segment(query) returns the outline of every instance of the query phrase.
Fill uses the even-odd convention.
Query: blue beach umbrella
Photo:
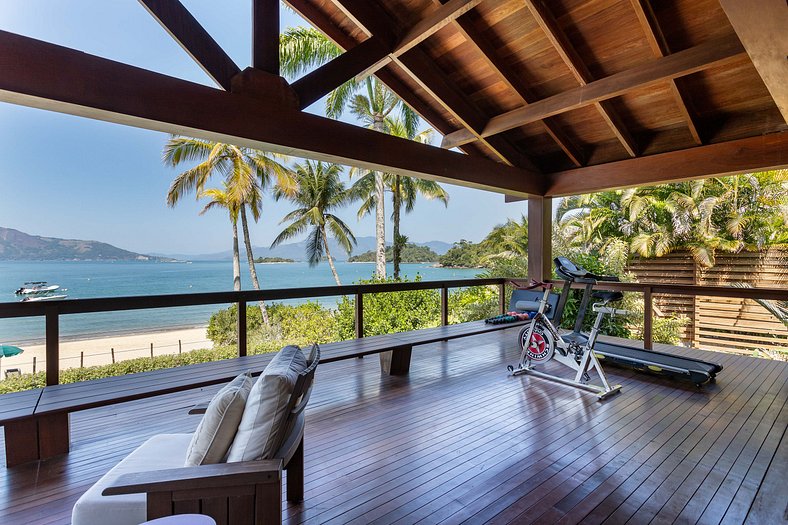
[[[0,345],[0,357],[8,357],[15,356],[21,354],[24,350],[18,347],[9,345]]]

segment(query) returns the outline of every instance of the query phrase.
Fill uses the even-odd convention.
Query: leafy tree
[[[265,188],[274,185],[283,192],[291,193],[295,191],[296,187],[291,171],[281,163],[286,158],[282,155],[262,152],[233,145],[186,137],[172,136],[164,147],[163,160],[165,164],[175,167],[183,163],[197,161],[198,164],[179,174],[172,183],[168,192],[167,204],[174,207],[183,195],[193,191],[199,196],[211,175],[217,175],[221,177],[225,185],[226,198],[236,206],[240,217],[250,274],[254,289],[260,288],[255,266],[250,238],[246,211],[248,206],[256,223],[260,219],[262,208],[262,195]],[[263,301],[259,303],[265,325],[269,324],[268,315]]]
[[[401,259],[403,263],[412,263],[437,262],[439,258],[438,254],[427,246],[420,246],[410,243],[406,243],[401,250]],[[349,258],[349,262],[375,262],[375,251],[369,251]],[[386,248],[386,259],[393,258],[393,245]]]
[[[274,194],[276,199],[286,198],[298,207],[289,213],[282,219],[281,223],[290,222],[273,242],[272,248],[287,240],[299,236],[311,227],[307,240],[307,256],[310,266],[315,266],[325,257],[328,262],[337,285],[341,285],[329,247],[328,238],[329,233],[349,255],[357,241],[348,226],[332,212],[348,203],[352,196],[345,188],[339,177],[342,169],[340,165],[308,161],[295,167],[298,190],[294,193],[287,193],[278,188]]]
[[[223,190],[217,188],[207,189],[200,193],[199,197],[211,199],[199,214],[205,214],[210,209],[218,207],[227,209],[229,213],[232,227],[233,239],[233,287],[235,291],[241,291],[240,268],[240,260],[238,240],[238,230],[237,226],[238,218],[238,204],[234,202],[228,191],[225,183],[225,189]]]

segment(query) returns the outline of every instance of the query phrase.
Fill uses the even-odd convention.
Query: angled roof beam
[[[786,123],[788,123],[788,64],[786,57],[788,50],[788,11],[785,0],[761,0],[755,3],[745,0],[720,0],[720,4],[745,48],[756,69],[780,111]]]
[[[590,72],[559,25],[549,9],[541,0],[525,0],[525,4],[549,40],[582,87],[594,80]],[[627,130],[620,117],[609,102],[600,101],[594,104],[600,114],[624,148],[631,157],[637,157],[637,143]]]
[[[146,9],[211,78],[220,86],[229,91],[231,87],[231,78],[240,73],[240,69],[183,5],[179,0],[138,0]]]
[[[299,96],[299,104],[301,109],[305,108],[349,80],[353,78],[366,68],[388,55],[388,48],[383,41],[375,37],[371,37],[327,63],[295,81],[291,86]]]
[[[252,65],[257,69],[276,75],[280,75],[279,52],[280,21],[279,12],[280,0],[252,0]]]
[[[372,74],[389,64],[393,60],[417,46],[431,36],[457,18],[468,12],[479,4],[482,0],[450,0],[422,19],[405,32],[388,55],[362,72],[358,77],[364,77]],[[348,0],[340,0],[344,4]]]
[[[650,47],[656,58],[663,57],[671,53],[670,48],[665,38],[649,0],[631,0],[631,4],[642,27]],[[693,140],[699,146],[703,143],[698,127],[689,110],[688,96],[679,85],[677,79],[670,79],[670,87],[679,109],[687,125]]]
[[[716,65],[723,64],[741,55],[745,51],[735,34],[708,41],[694,47],[652,61],[590,83],[538,101],[525,107],[514,110],[492,118],[481,132],[481,137],[487,137],[545,118],[590,105],[619,96],[634,89],[639,89],[704,70]],[[466,130],[459,130],[444,137],[442,147],[451,148],[474,141],[476,136]]]
[[[0,30],[0,101],[44,109],[175,134],[183,134],[265,150],[323,160],[520,195],[541,193],[543,181],[540,175],[482,158],[452,152],[303,112],[260,98],[230,93]]]
[[[683,180],[773,169],[788,168],[788,132],[777,133],[646,156],[549,174],[547,196],[575,195],[611,189],[679,181]]]
[[[533,102],[537,99],[523,83],[510,65],[500,57],[496,48],[475,28],[470,13],[453,20],[454,25],[467,41],[477,49],[486,63],[504,82],[511,91],[517,95],[523,105]],[[585,162],[585,157],[582,151],[577,147],[565,135],[558,124],[547,119],[541,121],[546,132],[564,152],[575,166],[582,166]],[[445,3],[449,0],[433,0],[434,3]]]

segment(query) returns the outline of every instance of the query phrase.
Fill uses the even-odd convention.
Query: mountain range
[[[13,229],[0,227],[0,260],[69,260],[144,261],[169,262],[175,260],[171,258],[141,254],[121,249],[109,244],[97,241],[55,238],[32,235]]]
[[[87,240],[65,239],[32,235],[13,229],[0,227],[0,260],[77,260],[138,261],[171,262],[177,260],[203,260],[207,261],[230,260],[232,256],[231,250],[205,254],[141,254],[122,249],[106,243]],[[296,260],[305,260],[306,241],[284,244],[275,248],[263,247],[253,247],[255,257],[278,257]],[[356,255],[375,249],[375,237],[357,237],[357,244],[350,255]],[[431,241],[423,243],[412,243],[421,246],[425,246],[442,256],[452,246],[451,242]],[[329,248],[333,256],[338,260],[345,261],[349,257],[340,248],[336,242],[330,239]],[[242,258],[246,251],[242,249]]]

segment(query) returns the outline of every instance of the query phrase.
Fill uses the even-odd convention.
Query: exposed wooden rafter
[[[279,76],[279,37],[280,31],[279,14],[280,0],[252,0],[252,64],[254,68]]]
[[[173,38],[215,82],[226,90],[230,90],[232,77],[239,73],[240,69],[183,5],[179,0],[138,0]]]
[[[702,146],[570,170],[549,174],[546,195],[551,196],[573,195],[618,188],[629,187],[691,179],[740,173],[757,170],[780,169],[788,167],[788,131],[767,135]]]
[[[649,0],[630,0],[651,49],[657,58],[669,55],[671,51],[662,31]],[[691,106],[688,101],[688,96],[680,86],[678,79],[670,79],[669,83],[678,107],[687,125],[694,142],[700,146],[703,142],[698,127],[689,110]]]
[[[580,85],[583,86],[593,81],[593,77],[586,66],[549,9],[541,0],[525,0],[526,5],[538,24]],[[636,157],[638,153],[638,148],[635,140],[627,130],[621,118],[609,102],[599,101],[594,104],[600,114],[624,148],[631,157]]]
[[[520,195],[541,193],[543,181],[540,175],[485,159],[447,151],[288,108],[275,101],[231,93],[0,30],[0,101],[55,111],[175,134],[183,134],[265,150],[324,160]]]
[[[518,96],[523,106],[538,100],[524,84],[510,65],[502,59],[497,50],[474,26],[472,18],[473,13],[469,13],[454,20],[453,24],[466,40],[477,49],[486,63],[504,82],[511,91]],[[571,141],[560,128],[558,124],[546,118],[540,122],[548,134],[564,152],[575,166],[582,166],[586,160],[582,151],[576,146]],[[434,3],[445,3],[449,0],[433,0]]]
[[[610,99],[632,90],[646,87],[703,70],[730,61],[745,52],[738,39],[734,35],[711,40],[699,45],[652,61],[590,83],[538,101],[530,105],[502,114],[491,119],[481,132],[481,137],[487,137],[542,119]],[[443,147],[449,148],[475,141],[475,135],[465,130],[460,130],[444,137]]]
[[[745,48],[760,76],[781,113],[785,122],[788,123],[788,8],[785,0],[760,0],[754,5],[750,0],[720,0],[720,4]]]

